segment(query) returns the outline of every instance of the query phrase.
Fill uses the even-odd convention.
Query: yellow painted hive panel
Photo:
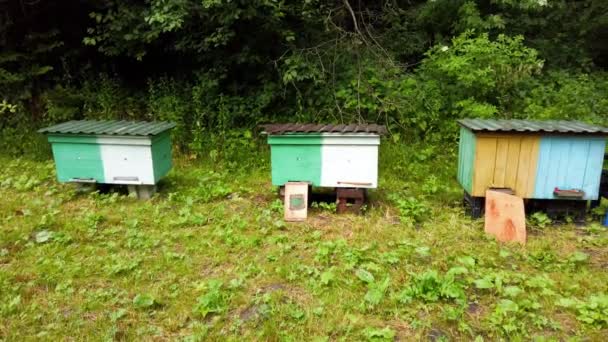
[[[532,197],[534,192],[535,178],[539,152],[540,136],[522,135],[515,134],[511,135],[479,134],[476,137],[476,152],[474,165],[473,186],[472,195],[483,197],[487,188],[508,188],[513,190],[517,196],[525,198]]]

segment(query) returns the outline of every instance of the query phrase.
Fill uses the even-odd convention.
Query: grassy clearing
[[[73,186],[56,184],[52,160],[42,162],[1,158],[0,193],[0,340],[40,339],[109,340],[117,339],[256,340],[462,340],[530,339],[559,340],[566,338],[600,340],[608,334],[608,232],[597,223],[580,226],[569,224],[532,228],[527,246],[498,244],[483,234],[482,220],[474,221],[466,217],[460,203],[461,193],[452,176],[455,161],[449,152],[442,158],[434,149],[404,148],[386,143],[382,150],[381,189],[373,193],[366,215],[335,215],[323,205],[311,210],[309,221],[293,225],[282,221],[282,208],[270,183],[266,157],[248,159],[244,170],[235,163],[192,162],[185,157],[177,160],[175,169],[161,185],[161,192],[147,203],[119,194],[79,193]]]

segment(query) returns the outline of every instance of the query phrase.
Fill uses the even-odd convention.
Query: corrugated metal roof
[[[462,119],[457,121],[459,124],[476,132],[480,131],[497,132],[537,132],[591,134],[608,134],[608,128],[600,126],[587,124],[577,121],[550,120],[548,121],[514,120],[480,119]]]
[[[265,133],[269,135],[279,135],[289,133],[361,133],[384,134],[387,132],[386,127],[382,125],[372,124],[340,124],[336,125],[330,124],[306,124],[288,123],[286,124],[271,124],[261,125]]]
[[[84,120],[74,120],[41,129],[37,132],[42,133],[73,134],[85,134],[108,135],[118,135],[145,136],[156,135],[172,128],[175,127],[175,123],[159,121],[155,122],[137,121],[118,121],[114,120],[108,121]]]

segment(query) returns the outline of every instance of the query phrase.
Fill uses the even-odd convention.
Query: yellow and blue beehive
[[[507,188],[512,190],[516,196],[532,199],[558,199],[556,189],[577,191],[582,195],[577,199],[586,200],[596,200],[598,195],[608,128],[572,121],[539,121],[517,120],[467,119],[458,120],[460,127],[459,159],[458,166],[458,181],[469,195],[475,197],[484,197],[488,188]]]

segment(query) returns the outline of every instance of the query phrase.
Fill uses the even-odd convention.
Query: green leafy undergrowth
[[[427,177],[433,157],[414,166],[407,162],[380,170],[380,188],[372,193],[364,215],[336,215],[331,205],[309,211],[309,220],[299,223],[283,222],[282,205],[270,183],[269,169],[263,162],[248,165],[244,171],[205,160],[176,159],[174,170],[159,185],[159,191],[150,201],[140,201],[119,191],[89,192],[56,182],[53,163],[1,157],[0,207],[0,340],[64,339],[66,335],[75,339],[178,340],[367,340],[382,341],[431,339],[435,340],[564,339],[576,336],[599,340],[607,334],[606,300],[608,232],[595,223],[585,226],[549,225],[531,235],[526,246],[500,244],[484,234],[481,222],[466,217],[460,203],[461,195],[444,165],[445,156],[435,158],[442,161],[434,178]],[[388,146],[386,158],[391,157],[395,146]]]

